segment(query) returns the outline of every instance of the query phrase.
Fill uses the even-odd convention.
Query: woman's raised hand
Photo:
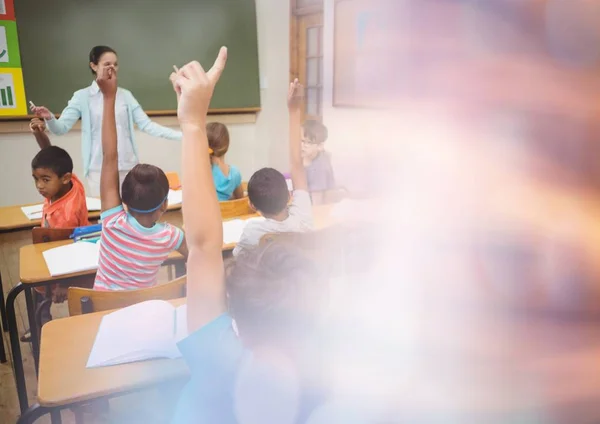
[[[31,110],[34,114],[40,118],[45,119],[47,120],[52,118],[52,114],[46,107],[42,106],[31,106]]]

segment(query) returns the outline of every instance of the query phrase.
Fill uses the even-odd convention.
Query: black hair
[[[96,46],[91,49],[91,50],[89,54],[89,62],[98,65],[99,62],[102,56],[106,53],[114,53],[116,56],[117,52],[115,50],[110,47],[106,46]],[[90,69],[95,76],[97,74],[96,73],[92,68],[90,65]]]
[[[150,210],[155,208],[164,201],[168,194],[169,190],[169,182],[164,172],[159,168],[155,166],[146,164],[137,164],[126,176],[122,185],[122,199],[125,204],[131,208],[139,210]]]
[[[328,292],[315,262],[305,255],[297,248],[288,244],[275,241],[243,253],[228,267],[226,281],[229,311],[234,319],[240,335],[246,344],[259,344],[263,342],[274,342],[286,344],[287,340],[295,340],[313,334],[318,317],[312,312],[323,304]]]
[[[323,143],[327,140],[328,136],[328,131],[325,125],[318,121],[314,120],[306,120],[302,126],[304,132],[304,136],[315,144],[319,144]]]
[[[68,173],[72,173],[73,169],[73,161],[67,151],[57,146],[49,146],[40,150],[33,159],[31,163],[32,169],[46,168],[52,170],[58,177],[62,177]]]
[[[287,205],[289,198],[289,192],[285,177],[278,171],[272,168],[262,168],[253,174],[248,183],[248,193],[249,199],[256,209],[262,213],[273,215],[281,212]]]

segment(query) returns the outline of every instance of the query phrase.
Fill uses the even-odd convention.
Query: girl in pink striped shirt
[[[113,67],[105,67],[98,73],[97,82],[103,95],[103,108],[102,141],[103,157],[100,187],[102,211],[101,215],[102,227],[98,270],[94,286],[94,290],[125,290],[151,287],[156,285],[158,272],[162,264],[173,250],[177,250],[187,259],[187,248],[182,230],[167,223],[157,222],[168,207],[169,184],[165,173],[156,166],[144,164],[137,165],[127,174],[122,186],[122,199],[119,188],[117,133],[115,119],[115,103],[117,87],[117,70]],[[127,205],[126,211],[123,204]]]

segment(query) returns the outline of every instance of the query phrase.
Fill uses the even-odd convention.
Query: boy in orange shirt
[[[73,173],[73,161],[67,152],[59,147],[50,145],[50,141],[45,133],[45,127],[43,121],[35,119],[31,122],[30,127],[41,149],[32,161],[32,175],[39,193],[45,198],[42,219],[42,227],[51,228],[72,228],[89,225],[87,208],[84,188],[82,183]]]
[[[45,133],[45,127],[44,122],[38,119],[33,119],[30,124],[30,128],[36,139],[41,149],[31,162],[33,176],[37,190],[45,199],[44,201],[41,226],[47,228],[73,228],[89,225],[85,191],[82,183],[73,173],[73,163],[71,158],[65,150],[57,146],[52,146],[48,137]],[[45,297],[47,291],[43,288],[36,288],[37,294],[37,308],[41,313],[41,325],[51,320],[50,309],[52,302],[61,303],[66,299],[68,286],[59,285],[52,286],[52,297]],[[28,330],[20,340],[26,342],[32,339]]]

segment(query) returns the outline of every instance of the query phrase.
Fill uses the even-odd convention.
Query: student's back
[[[161,265],[172,250],[179,250],[183,255],[187,256],[183,232],[170,224],[157,222],[168,207],[169,182],[164,172],[158,167],[151,165],[137,165],[125,177],[122,188],[122,199],[119,187],[117,136],[114,112],[116,93],[116,72],[111,68],[106,68],[98,78],[98,84],[103,94],[105,104],[103,117],[102,138],[103,157],[101,178],[102,230],[100,245],[98,270],[94,286],[94,290],[121,290],[151,287],[157,283],[157,275]]]
[[[212,151],[211,156],[211,163],[213,179],[217,193],[218,201],[226,201],[243,197],[241,173],[237,167],[230,165],[225,162],[225,155],[228,151],[230,140],[229,133],[226,126],[221,123],[213,122],[206,125],[209,146]]]

